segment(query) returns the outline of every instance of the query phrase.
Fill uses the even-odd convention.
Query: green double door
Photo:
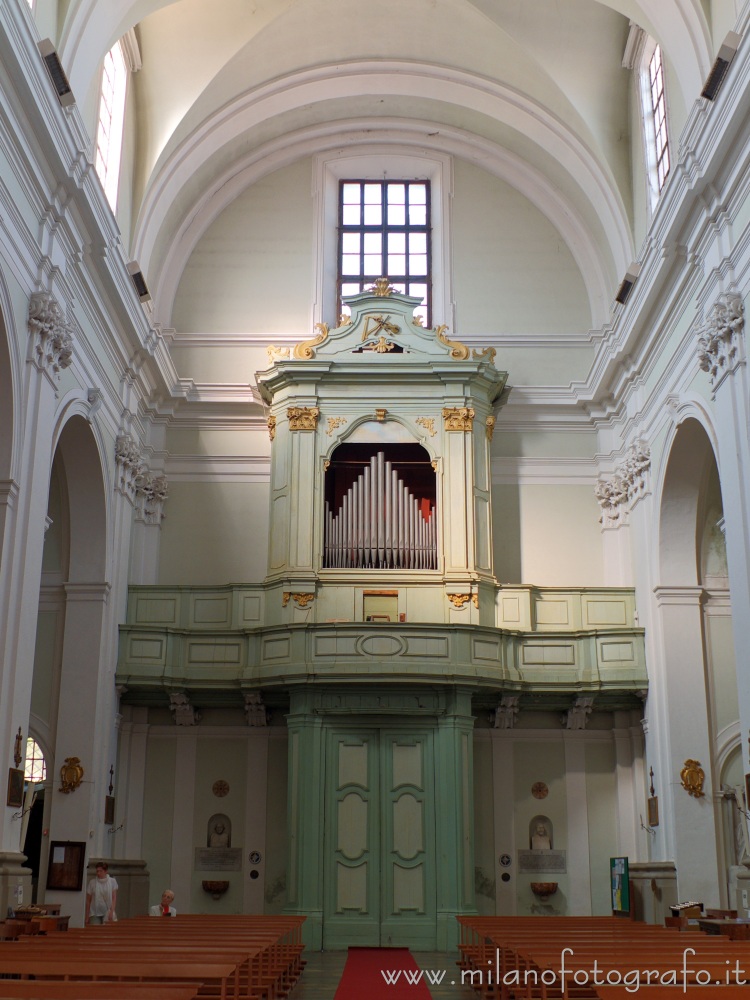
[[[325,796],[323,948],[338,949],[350,946],[404,946],[428,951],[436,947],[435,812],[433,733],[432,729],[373,728],[361,729],[332,728],[327,731]]]

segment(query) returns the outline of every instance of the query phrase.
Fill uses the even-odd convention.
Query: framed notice
[[[630,915],[630,899],[629,866],[627,857],[610,858],[610,869],[612,910],[614,915]]]
[[[49,862],[46,889],[70,891],[80,891],[83,886],[83,879],[86,842],[67,842],[51,841],[50,846]]]
[[[22,808],[24,797],[24,770],[17,768],[9,768],[6,806],[13,808]]]

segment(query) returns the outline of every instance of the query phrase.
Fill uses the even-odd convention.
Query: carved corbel
[[[44,292],[36,292],[30,297],[28,327],[32,342],[31,347],[32,358],[39,369],[58,379],[62,370],[68,367],[72,362],[73,340],[70,326],[58,302],[51,294]]]
[[[170,710],[173,714],[173,719],[176,726],[193,726],[197,725],[201,718],[200,714],[191,706],[188,695],[185,691],[177,691],[169,693],[170,705]]]
[[[504,695],[494,713],[493,724],[494,728],[510,730],[514,728],[519,708],[520,695]]]
[[[248,727],[266,727],[268,724],[268,714],[261,695],[259,691],[245,692],[245,710]]]
[[[587,727],[588,718],[593,709],[594,697],[589,697],[579,696],[576,700],[573,706],[561,717],[563,726],[569,730],[583,730]]]

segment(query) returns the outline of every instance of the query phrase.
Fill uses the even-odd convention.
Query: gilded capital
[[[287,414],[291,431],[299,431],[316,430],[320,412],[318,407],[288,407]]]
[[[444,427],[446,431],[457,431],[470,432],[473,428],[473,421],[475,414],[475,410],[470,407],[462,407],[460,408],[443,408],[442,413],[444,421]]]

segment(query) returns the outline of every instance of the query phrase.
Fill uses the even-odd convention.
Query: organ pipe
[[[324,522],[325,531],[324,564],[330,568],[437,569],[437,535],[435,510],[432,506],[426,519],[418,502],[382,452],[378,452],[345,494],[340,509],[334,514],[326,501]]]

